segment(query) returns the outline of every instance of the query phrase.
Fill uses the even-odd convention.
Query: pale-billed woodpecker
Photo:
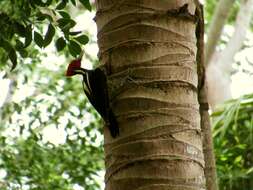
[[[67,69],[66,76],[71,76],[76,75],[78,74],[83,76],[83,86],[84,92],[92,105],[97,111],[101,116],[105,122],[106,125],[109,129],[111,136],[114,138],[119,135],[119,130],[118,126],[117,121],[110,105],[108,93],[107,79],[105,73],[99,68],[97,68],[93,70],[89,70],[82,68],[81,67],[81,61],[82,55],[80,55],[78,59],[72,60]]]

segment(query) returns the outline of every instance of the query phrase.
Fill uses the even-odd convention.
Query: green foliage
[[[55,44],[56,47],[58,51],[60,51],[64,49],[66,45],[66,43],[63,37],[59,37],[61,38],[58,38]]]
[[[98,189],[99,185],[93,178],[96,174],[97,170],[101,169],[102,165],[101,160],[95,158],[101,158],[101,151],[98,151],[97,148],[90,145],[87,145],[84,138],[79,141],[73,140],[74,141],[68,140],[68,143],[63,145],[55,146],[53,144],[41,145],[38,142],[36,136],[32,135],[25,139],[20,139],[13,145],[6,146],[3,139],[1,146],[6,148],[0,150],[2,162],[1,167],[7,169],[7,175],[4,182],[4,186],[0,189],[11,189],[18,186],[21,190],[25,186],[31,189],[39,189],[43,190],[47,189],[52,190],[73,190],[73,184],[77,184],[81,186],[85,189]],[[81,145],[86,144],[85,146]]]
[[[56,35],[57,34],[61,33],[61,43],[56,41],[56,46],[58,51],[62,50],[63,44],[67,44],[72,47],[73,45],[73,39],[75,44],[73,50],[71,50],[71,55],[76,56],[80,53],[81,45],[84,44],[83,40],[83,36],[87,36],[77,31],[72,31],[76,23],[67,12],[68,6],[72,5],[77,6],[78,2],[91,12],[91,6],[88,0],[60,0],[62,1],[50,0],[45,1],[39,0],[34,1],[20,0],[2,0],[0,3],[0,18],[1,16],[0,25],[0,49],[2,48],[12,63],[12,70],[16,67],[17,63],[18,53],[21,57],[25,57],[28,55],[27,48],[33,40],[39,48],[45,48],[51,43]],[[40,27],[46,24],[48,27],[45,34]]]
[[[204,13],[205,19],[207,25],[208,27],[210,23],[216,7],[218,0],[206,0]]]
[[[0,170],[8,172],[2,180],[0,174],[0,189],[7,190],[19,189],[20,190],[30,189],[43,190],[73,190],[74,185],[78,185],[86,189],[91,190],[100,189],[101,181],[97,181],[99,171],[103,170],[104,166],[103,161],[103,157],[101,127],[101,123],[97,115],[85,97],[83,93],[82,85],[78,78],[65,78],[65,68],[62,64],[49,62],[40,64],[40,67],[35,67],[37,63],[42,61],[40,57],[31,61],[27,60],[22,67],[22,69],[13,71],[19,73],[13,80],[12,94],[13,100],[2,107],[0,114]],[[44,138],[45,130],[54,129],[51,133],[57,133],[57,129],[63,129],[65,136],[63,142],[54,144]],[[28,86],[33,90],[30,95],[21,91]],[[55,138],[59,138],[57,134],[54,134]],[[23,95],[20,100],[20,93]]]
[[[237,14],[240,8],[240,1],[239,0],[235,0],[235,3],[234,3],[231,11],[228,18],[228,23],[230,24],[234,24]]]
[[[0,190],[7,190],[46,190],[75,190],[75,185],[89,190],[101,189],[101,172],[104,168],[102,142],[103,144],[101,120],[84,96],[81,83],[78,78],[71,79],[65,77],[65,59],[53,58],[58,61],[52,62],[51,60],[43,61],[46,57],[52,58],[53,55],[44,54],[38,51],[48,46],[55,40],[56,51],[76,57],[81,51],[83,45],[87,44],[89,40],[87,35],[80,31],[72,30],[76,23],[67,10],[72,6],[82,6],[91,11],[89,0],[38,0],[34,1],[20,0],[1,0],[0,5],[0,68],[8,66],[7,58],[12,62],[12,72],[0,72],[0,76],[6,79],[11,79],[10,93],[11,101],[4,104],[0,111]],[[47,139],[48,133],[55,133],[51,139]],[[66,47],[70,48],[70,52],[65,51]],[[62,133],[60,142],[58,133]],[[90,61],[94,62],[93,57]]]
[[[253,159],[253,94],[249,94],[241,97],[241,98],[228,101],[212,114],[214,126],[213,130],[215,151],[216,156],[218,176],[220,188],[222,190],[230,190],[253,189],[253,165],[252,167]]]
[[[81,54],[81,50],[82,52],[81,48],[78,43],[74,40],[70,40],[69,44],[68,45],[68,49],[71,55],[75,57],[80,54]]]
[[[91,11],[91,6],[89,2],[89,0],[80,0],[80,1],[83,5],[85,7],[89,10]]]

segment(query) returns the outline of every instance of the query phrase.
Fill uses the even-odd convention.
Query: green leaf
[[[62,17],[66,19],[70,19],[71,18],[69,14],[67,12],[63,11],[58,11],[58,12]]]
[[[17,22],[16,21],[13,25],[15,32],[16,33],[20,36],[23,37],[25,37],[26,33],[26,28],[21,24]]]
[[[90,11],[92,10],[91,4],[90,4],[89,0],[79,0],[84,7]]]
[[[35,16],[37,16],[37,20],[40,21],[42,21],[46,19],[46,15],[40,12]]]
[[[237,163],[242,161],[242,156],[240,155],[236,157],[234,161],[234,163]]]
[[[81,31],[77,31],[73,32],[69,32],[69,36],[70,35],[74,36],[79,34],[83,32]]]
[[[17,64],[17,57],[16,52],[14,48],[11,48],[9,52],[8,56],[12,63],[12,66],[11,71],[14,70]]]
[[[24,58],[28,57],[28,51],[24,49],[22,49],[18,50],[18,51],[22,58]]]
[[[16,39],[15,43],[16,41],[15,48],[15,49],[19,50],[24,48],[24,45],[20,40]]]
[[[32,9],[30,7],[26,7],[25,11],[24,12],[25,16],[29,18],[30,18]]]
[[[25,40],[24,48],[28,47],[31,43],[32,41],[32,30],[31,25],[30,25],[26,27]]]
[[[34,31],[34,40],[37,45],[41,48],[43,47],[44,42],[43,38],[38,32]]]
[[[52,0],[47,0],[44,4],[46,5],[44,6],[48,6],[52,4]]]
[[[57,20],[59,26],[62,30],[64,33],[69,32],[69,29],[75,26],[76,24],[76,22],[75,21],[71,19],[62,18]]]
[[[84,35],[80,35],[82,36],[79,36],[75,38],[74,39],[80,43],[84,45],[88,43],[89,41],[89,40],[88,36]]]
[[[34,10],[36,7],[36,1],[30,1],[30,5]]]
[[[70,53],[73,57],[77,57],[81,52],[82,51],[80,46],[76,41],[72,40],[70,40],[68,46],[68,48]]]
[[[61,38],[58,38],[55,44],[58,52],[59,51],[60,51],[64,49],[66,45],[66,43],[63,37],[59,37]]]
[[[71,0],[71,2],[75,7],[76,5],[76,1],[75,0]]]
[[[22,108],[19,104],[15,103],[13,103],[15,110],[16,111],[19,113],[21,113],[22,109]]]
[[[67,1],[65,0],[61,0],[61,2],[56,6],[56,10],[60,10],[65,8],[67,3]]]
[[[11,49],[12,47],[10,43],[6,40],[0,38],[0,47],[4,47],[2,48],[8,53]]]
[[[37,16],[37,20],[40,21],[44,21],[42,20],[48,19],[49,21],[53,21],[53,19],[51,15],[39,12],[36,16]]]
[[[43,4],[45,3],[40,0],[35,0],[37,1],[32,1],[33,3],[34,4],[38,6],[42,6],[40,7],[46,6]]]
[[[55,34],[55,30],[54,26],[50,23],[48,27],[48,29],[45,36],[44,41],[43,47],[44,47],[48,46],[51,42]]]
[[[252,167],[248,169],[246,173],[247,174],[249,174],[253,172],[253,167]]]

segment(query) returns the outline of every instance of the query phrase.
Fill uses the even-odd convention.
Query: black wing
[[[108,115],[109,102],[107,84],[106,77],[103,71],[98,68],[91,72],[89,77],[90,79],[90,86],[92,95],[94,98],[94,102],[91,102],[95,108],[99,113],[104,120],[107,121]]]
[[[101,69],[97,68],[94,70],[90,70],[84,78],[84,82],[87,87],[87,89],[83,88],[86,95],[90,102],[97,111],[99,113],[106,123],[109,129],[112,136],[112,137],[116,137],[119,133],[119,130],[117,122],[115,117],[110,107],[109,102],[108,90],[106,77],[104,73]]]

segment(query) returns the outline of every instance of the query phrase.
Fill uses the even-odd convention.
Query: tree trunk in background
[[[207,88],[205,78],[205,70],[204,47],[204,19],[203,6],[200,4],[198,5],[196,14],[198,14],[198,18],[200,18],[198,23],[196,31],[197,43],[197,55],[198,81],[198,100],[200,105],[201,127],[203,135],[203,148],[205,164],[205,167],[204,172],[205,170],[206,186],[207,190],[218,190],[217,177],[216,172],[215,157],[213,148],[212,133],[210,119],[208,111],[209,111],[209,104],[207,98]]]
[[[220,52],[215,52],[215,48],[220,38],[221,33],[215,35],[210,31],[216,30],[220,28],[220,22],[221,21],[217,20],[217,26],[214,24],[211,24],[208,39],[206,53],[207,53],[206,57],[210,57],[205,64],[208,64],[206,75],[207,73],[208,95],[208,99],[211,106],[214,109],[216,105],[221,103],[227,100],[232,98],[230,86],[231,86],[231,78],[230,80],[232,69],[232,62],[233,64],[235,54],[240,50],[246,37],[246,32],[249,26],[251,18],[253,0],[241,0],[241,4],[240,9],[237,15],[234,32],[231,38],[227,44],[224,50]],[[214,19],[218,17],[223,13],[224,8],[218,7],[223,5],[225,8],[230,7],[229,3],[223,4],[221,0],[216,9],[221,11],[215,11]],[[222,0],[225,2],[228,0]],[[211,22],[215,23],[215,20]]]
[[[163,190],[167,189],[174,190],[196,190],[205,189],[204,164],[201,137],[199,107],[197,93],[196,41],[195,31],[196,27],[195,4],[192,0],[181,0],[165,1],[149,0],[145,1],[137,0],[96,0],[97,11],[96,18],[98,30],[99,57],[101,64],[105,65],[109,79],[111,100],[114,113],[116,114],[120,129],[120,136],[115,139],[111,138],[106,127],[105,130],[105,152],[106,172],[105,181],[107,190],[131,190],[135,189],[148,190]]]
[[[231,98],[230,83],[230,74],[224,77],[224,72],[218,67],[216,63],[218,59],[218,57],[213,56],[216,50],[216,47],[219,41],[226,21],[231,9],[233,6],[234,0],[220,0],[217,4],[210,26],[209,30],[207,35],[208,39],[205,46],[205,63],[207,68],[206,72],[208,88],[207,90],[208,96],[208,100],[213,110],[217,104],[222,102],[227,99]]]
[[[209,30],[207,35],[208,39],[205,46],[205,64],[207,65],[209,64],[213,54],[215,52],[217,44],[219,40],[224,26],[228,16],[229,16],[230,10],[233,6],[233,4],[235,0],[221,0],[217,3],[215,11],[210,24]]]

